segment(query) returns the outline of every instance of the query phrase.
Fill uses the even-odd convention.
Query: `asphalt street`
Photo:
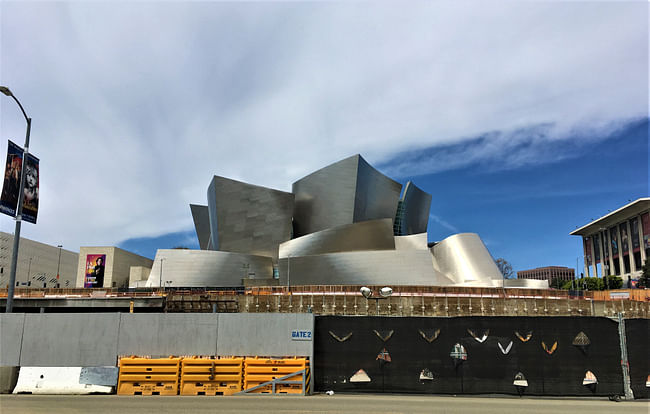
[[[561,413],[582,414],[607,413],[650,414],[650,401],[634,401],[612,402],[606,399],[571,399],[487,397],[419,396],[399,395],[318,395],[306,397],[292,396],[268,396],[196,397],[180,396],[166,397],[156,396],[152,397],[103,395],[79,396],[59,395],[0,395],[0,414],[43,413],[53,414],[96,413],[142,414],[149,413],[163,414],[168,413],[348,413],[352,414],[367,413],[439,413],[540,414],[557,414]]]

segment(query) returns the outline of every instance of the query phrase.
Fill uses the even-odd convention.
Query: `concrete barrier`
[[[0,366],[0,394],[7,394],[12,392],[16,385],[19,371],[19,367],[7,366]]]
[[[16,367],[20,365],[20,360],[25,314],[19,313],[0,313],[0,366]]]
[[[13,392],[15,394],[23,393],[38,394],[79,394],[102,393],[113,393],[113,387],[100,385],[84,384],[80,382],[82,367],[21,367],[16,386]]]
[[[180,314],[122,314],[120,318],[120,326],[117,352],[118,356],[135,355],[158,357],[164,357],[172,355],[216,355],[217,341],[218,314]]]
[[[120,320],[119,314],[100,314],[26,314],[20,359],[20,366],[64,366],[68,367],[83,366],[116,366],[117,360],[117,343]]]

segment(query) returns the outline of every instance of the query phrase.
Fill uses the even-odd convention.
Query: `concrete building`
[[[432,196],[408,182],[401,198],[402,185],[373,168],[358,154],[320,169],[293,183],[291,194],[215,176],[208,189],[208,206],[190,205],[201,250],[158,250],[145,286],[201,287],[240,286],[263,280],[284,285],[323,285],[336,284],[466,286],[508,286],[479,236],[471,233],[453,235],[431,247],[427,245],[427,227]],[[519,287],[546,288],[547,281],[512,281]],[[131,287],[143,285],[132,276]]]
[[[124,287],[129,287],[132,278],[135,285],[137,274],[141,277],[148,276],[153,265],[153,261],[145,257],[111,246],[105,246],[103,247],[81,247],[76,266],[76,277],[75,286],[79,288]],[[139,267],[143,267],[148,270],[136,269]],[[132,273],[131,267],[136,267]]]
[[[527,270],[517,271],[517,279],[523,279],[546,280],[550,283],[555,279],[559,279],[564,281],[575,280],[575,269],[559,266],[548,266]]]
[[[21,237],[16,272],[16,286],[38,288],[75,287],[76,273],[78,258],[78,253],[67,250]],[[0,232],[0,287],[7,288],[9,282],[14,238],[13,234]],[[57,279],[57,269],[59,275]]]
[[[623,277],[624,283],[629,279],[634,279],[640,276],[643,264],[650,255],[650,198],[646,197],[636,200],[575,230],[569,234],[582,237],[584,258],[585,276],[596,277],[606,275],[615,275]]]

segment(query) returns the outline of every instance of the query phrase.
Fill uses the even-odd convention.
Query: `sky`
[[[410,180],[433,196],[429,225],[429,241],[437,241],[457,232],[478,232],[493,256],[506,258],[516,271],[547,265],[574,266],[582,252],[579,238],[568,232],[648,193],[648,2],[462,1],[391,2],[387,1],[314,2],[114,1],[4,1],[0,2],[0,84],[10,87],[32,119],[30,152],[40,158],[40,201],[38,223],[22,225],[22,236],[77,252],[80,246],[116,245],[152,258],[157,248],[198,247],[188,204],[206,204],[207,186],[214,174],[289,192],[294,181],[317,169],[357,153],[388,176],[403,183]],[[0,95],[0,139],[24,144],[25,121],[13,100]],[[13,232],[14,220],[1,216],[0,231]]]

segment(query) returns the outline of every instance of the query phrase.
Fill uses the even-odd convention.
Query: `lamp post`
[[[27,286],[30,286],[30,280],[31,266],[33,258],[34,257],[30,257],[29,262],[27,278],[26,284],[27,282]]]
[[[163,266],[163,261],[166,259],[162,258],[160,260],[161,265],[160,266],[159,286],[159,287],[163,289],[164,289],[163,285],[162,284]]]
[[[289,293],[290,291],[290,260],[291,254],[287,255],[287,286]]]
[[[24,151],[21,170],[21,174],[17,206],[12,256],[8,294],[6,304],[6,313],[10,313],[13,311],[14,293],[15,289],[16,273],[20,235],[22,216],[24,194],[25,178],[24,169],[26,157],[29,152],[29,144],[31,125],[31,118],[28,117],[23,107],[17,98],[13,94],[8,87],[0,86],[0,92],[14,99],[20,108],[27,122],[26,137],[24,147]]]
[[[57,286],[59,283],[59,279],[60,279],[59,275],[60,269],[60,264],[62,247],[64,247],[61,245],[57,245],[57,246],[59,249],[59,253],[58,260],[56,277],[57,281]]]

